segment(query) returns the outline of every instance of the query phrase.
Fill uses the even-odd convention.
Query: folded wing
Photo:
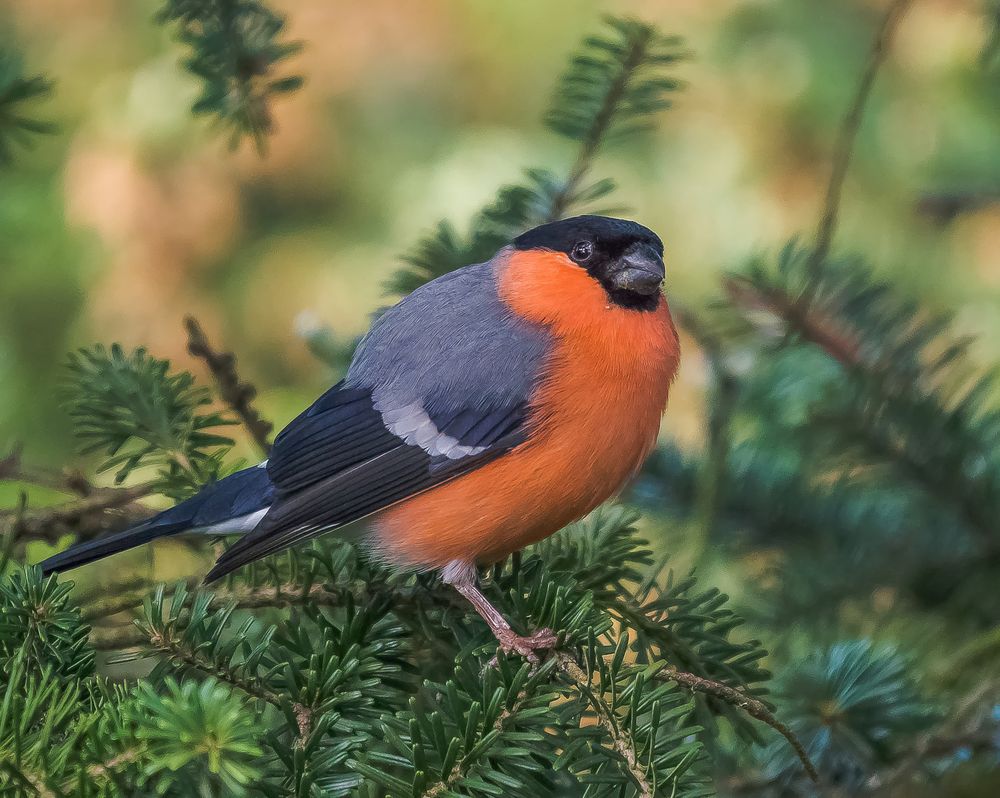
[[[491,264],[480,264],[429,283],[383,315],[362,342],[345,381],[328,391],[278,435],[266,468],[276,494],[269,510],[256,528],[226,551],[206,578],[210,582],[246,564],[331,529],[343,526],[482,466],[526,440],[531,431],[527,422],[532,390],[547,351],[547,334],[513,319],[497,297]]]

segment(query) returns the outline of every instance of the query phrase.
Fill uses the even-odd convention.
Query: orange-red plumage
[[[637,312],[612,303],[599,283],[561,253],[542,250],[513,251],[499,262],[499,295],[512,312],[527,321],[546,325],[556,342],[531,405],[528,441],[486,466],[383,511],[373,520],[372,550],[394,563],[428,568],[443,567],[453,560],[491,562],[542,538],[582,516],[616,493],[632,476],[654,445],[669,389],[680,359],[678,339],[664,297],[653,311]]]

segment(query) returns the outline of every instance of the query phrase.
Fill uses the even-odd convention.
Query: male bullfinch
[[[41,563],[46,573],[78,566],[162,536],[195,530],[216,534],[243,533],[205,577],[209,583],[246,564],[362,518],[373,516],[361,539],[373,557],[403,569],[436,570],[477,609],[505,650],[528,655],[555,642],[549,629],[520,637],[477,588],[477,564],[493,563],[579,519],[622,488],[652,449],[679,359],[679,342],[661,287],[664,275],[662,242],[652,231],[634,222],[598,216],[581,216],[539,226],[517,237],[487,262],[461,268],[423,285],[378,318],[358,346],[346,376],[292,422],[277,437],[269,460],[205,487],[198,495],[121,534],[75,546]]]

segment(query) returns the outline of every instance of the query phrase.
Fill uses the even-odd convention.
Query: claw
[[[544,628],[528,636],[522,636],[508,630],[495,630],[496,636],[502,650],[507,654],[515,653],[525,658],[534,665],[540,661],[537,652],[552,649],[556,644],[558,639],[556,634],[550,629]]]

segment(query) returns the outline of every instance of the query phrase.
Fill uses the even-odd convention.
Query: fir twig
[[[349,595],[361,592],[361,588],[353,585],[334,590],[322,584],[315,584],[305,587],[291,582],[279,585],[243,586],[213,591],[217,599],[238,609],[247,610],[270,608],[284,608],[301,605],[336,607],[343,606]],[[112,651],[136,647],[150,638],[133,625],[124,625],[119,628],[106,631],[94,631],[91,636],[91,642],[97,650]],[[137,593],[125,596],[114,597],[86,605],[82,613],[84,620],[93,621],[140,607],[149,593]],[[194,587],[199,580],[191,579],[188,587]]]
[[[234,441],[219,434],[218,428],[239,423],[231,417],[205,408],[212,404],[210,391],[196,384],[189,372],[171,373],[169,361],[152,357],[143,347],[127,354],[119,344],[106,348],[100,345],[74,352],[69,358],[69,373],[64,395],[85,453],[100,451],[106,456],[100,470],[116,469],[115,482],[120,485],[137,467],[149,465],[157,467],[155,490],[177,500],[185,498],[226,473],[224,458]]]
[[[188,336],[187,350],[190,354],[201,359],[205,362],[215,379],[221,397],[240,419],[260,449],[265,455],[269,454],[271,446],[269,439],[273,426],[270,422],[262,418],[252,403],[257,394],[256,388],[251,384],[241,380],[236,369],[236,358],[233,353],[215,350],[211,345],[203,329],[195,317],[189,315],[185,318],[184,323]]]
[[[567,651],[557,651],[552,654],[555,658],[561,671],[568,677],[587,698],[595,713],[597,721],[604,730],[614,749],[622,758],[641,798],[655,798],[654,788],[649,780],[646,767],[639,762],[635,743],[627,732],[622,728],[605,702],[589,687],[591,680],[583,669]]]
[[[189,647],[169,633],[164,634],[152,629],[150,634],[145,634],[143,642],[148,644],[151,650],[160,654],[167,659],[211,675],[253,697],[261,700],[279,709],[285,705],[280,695],[255,681],[244,679],[226,664],[210,660],[202,655],[197,648]]]
[[[608,24],[620,34],[620,41],[602,43],[613,56],[600,68],[592,64],[591,69],[604,79],[592,80],[591,91],[596,95],[589,98],[593,108],[567,108],[559,107],[586,97],[587,87],[583,77],[587,63],[585,59],[594,55],[580,56],[560,84],[548,120],[551,127],[578,140],[580,145],[576,158],[562,186],[552,197],[544,221],[554,221],[563,217],[573,202],[600,146],[614,125],[643,68],[653,63],[664,63],[670,56],[655,50],[664,42],[654,27],[633,20],[608,18]],[[677,87],[676,82],[658,78],[658,82],[648,87],[649,110],[666,107],[668,103],[657,95],[656,88],[661,92]],[[593,38],[591,44],[603,41]]]
[[[601,146],[612,137],[626,137],[648,128],[653,115],[671,105],[668,96],[680,87],[680,82],[666,75],[665,69],[687,56],[678,50],[679,39],[662,35],[654,26],[626,18],[607,17],[601,34],[587,38],[560,80],[545,120],[548,128],[578,144],[577,154],[565,178],[545,169],[527,169],[524,184],[505,185],[497,191],[496,199],[474,216],[467,236],[460,235],[451,225],[443,221],[403,259],[409,265],[395,274],[388,287],[390,293],[407,293],[428,280],[460,267],[487,259],[519,233],[532,226],[580,211],[611,193],[616,186],[611,178],[585,184],[585,179]]]
[[[455,787],[466,773],[469,759],[468,752],[458,759],[447,777],[428,786],[423,793],[423,798],[438,798],[445,795]],[[528,695],[527,690],[521,690],[510,707],[502,707],[492,727],[497,734],[501,733],[510,719],[516,717]]]
[[[274,130],[271,102],[275,96],[295,91],[304,83],[300,76],[275,77],[274,73],[279,64],[299,50],[301,43],[281,41],[280,37],[284,30],[285,19],[259,0],[167,0],[157,19],[162,24],[176,23],[178,38],[192,50],[185,62],[186,68],[203,82],[203,90],[192,109],[195,114],[213,114],[221,125],[229,131],[230,146],[235,148],[244,136],[251,137],[260,155],[265,154],[268,136]]]

